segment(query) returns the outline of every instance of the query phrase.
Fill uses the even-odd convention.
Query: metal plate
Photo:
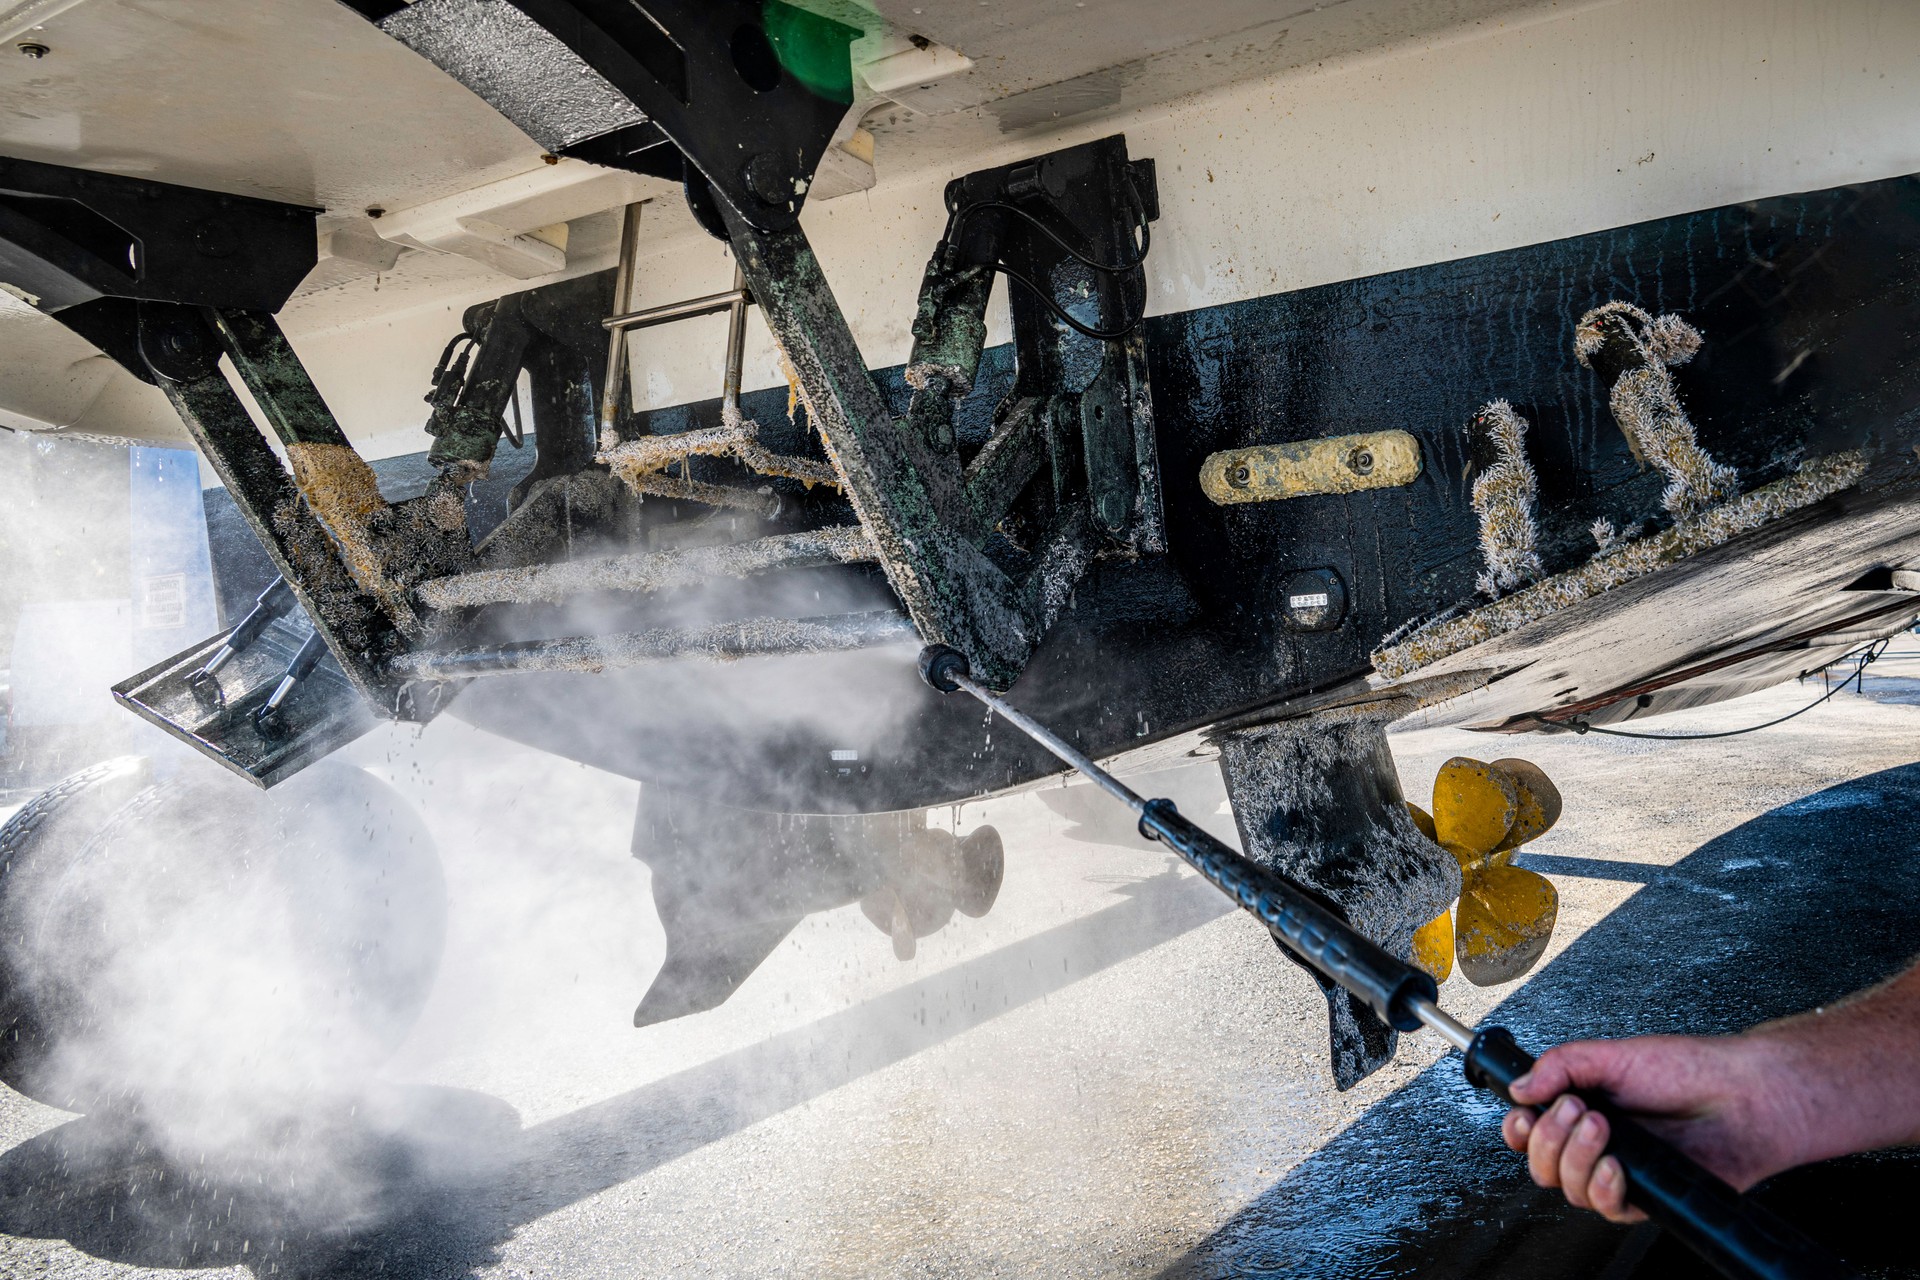
[[[368,705],[328,658],[298,685],[282,706],[285,732],[269,738],[256,728],[252,714],[269,696],[311,629],[303,618],[275,621],[253,645],[236,655],[218,675],[225,697],[224,706],[212,706],[198,698],[185,682],[222,645],[228,633],[224,631],[113,687],[114,698],[133,712],[242,777],[265,789],[315,760],[362,736],[380,722]]]
[[[1420,442],[1403,430],[1351,434],[1220,452],[1209,456],[1201,467],[1200,484],[1207,497],[1217,505],[1277,500],[1320,494],[1351,493],[1410,484],[1422,473]]]

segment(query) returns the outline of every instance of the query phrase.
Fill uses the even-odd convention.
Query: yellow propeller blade
[[[1455,856],[1463,871],[1470,866],[1477,865],[1481,860],[1480,855],[1459,845],[1446,844],[1438,840],[1434,819],[1418,806],[1410,802],[1404,802],[1416,826],[1426,838],[1440,844]]]
[[[1466,873],[1456,927],[1456,951],[1463,975],[1476,985],[1488,986],[1511,981],[1530,971],[1545,951],[1557,917],[1557,892],[1547,878],[1528,870],[1505,865],[1479,866]]]
[[[1557,919],[1558,895],[1551,883],[1536,873],[1507,865],[1514,852],[1552,827],[1562,813],[1562,797],[1543,771],[1529,761],[1509,758],[1489,763],[1457,756],[1443,765],[1434,783],[1432,817],[1410,802],[1407,807],[1418,829],[1452,853],[1461,866],[1463,890],[1456,908],[1419,927],[1413,938],[1413,963],[1442,982],[1450,975],[1456,955],[1462,974],[1477,985],[1493,985],[1516,979],[1530,970],[1544,953]]]
[[[1444,982],[1450,975],[1453,967],[1455,950],[1454,929],[1450,907],[1414,932],[1412,944],[1412,963],[1427,972],[1438,982]]]
[[[1455,947],[1451,905],[1435,918],[1415,931],[1412,942],[1412,963],[1443,983],[1450,975],[1453,967]],[[1423,809],[1409,801],[1406,807],[1417,829],[1429,840],[1437,842],[1437,833],[1434,819]]]
[[[1558,790],[1538,766],[1526,760],[1509,758],[1495,761],[1490,767],[1504,772],[1517,785],[1517,813],[1509,832],[1492,852],[1508,854],[1540,837],[1556,823],[1562,812],[1562,800]]]
[[[1507,771],[1467,757],[1453,757],[1441,767],[1433,787],[1433,816],[1439,843],[1459,847],[1480,858],[1492,853],[1508,835],[1519,812],[1519,787]]]

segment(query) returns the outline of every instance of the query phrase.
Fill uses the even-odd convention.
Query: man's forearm
[[[1920,964],[1889,981],[1837,1003],[1753,1028],[1743,1037],[1772,1064],[1767,1074],[1797,1117],[1796,1152],[1800,1164],[1876,1148],[1920,1143]]]

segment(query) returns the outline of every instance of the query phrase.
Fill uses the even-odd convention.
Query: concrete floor
[[[449,940],[441,980],[413,1037],[355,1107],[294,1143],[300,1168],[283,1179],[160,1156],[137,1135],[0,1092],[0,1276],[262,1275],[559,1277],[698,1276],[1491,1276],[1664,1274],[1652,1238],[1565,1213],[1530,1189],[1495,1137],[1498,1108],[1466,1089],[1430,1034],[1404,1037],[1395,1063],[1343,1096],[1329,1087],[1322,999],[1257,926],[1155,848],[1070,826],[1030,795],[966,807],[957,822],[999,826],[1009,853],[1005,889],[986,919],[957,919],[904,964],[854,907],[808,919],[720,1010],[636,1032],[629,1017],[663,951],[644,868],[626,853],[637,786],[444,723],[363,740],[353,754],[412,798],[439,839],[450,890]],[[1865,687],[1765,733],[1701,743],[1651,743],[1595,736],[1509,739],[1417,728],[1393,739],[1407,795],[1420,800],[1449,755],[1522,755],[1542,765],[1565,793],[1566,817],[1524,856],[1560,888],[1561,921],[1545,962],[1526,982],[1483,991],[1454,978],[1442,1000],[1463,1019],[1498,1016],[1535,1047],[1575,1035],[1736,1027],[1870,983],[1920,949],[1920,648],[1906,640]],[[1650,732],[1705,731],[1768,720],[1818,695],[1817,681],[1654,722]],[[1787,1212],[1837,1196],[1831,1182],[1783,1196]]]

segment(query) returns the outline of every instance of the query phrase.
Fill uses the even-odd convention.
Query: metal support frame
[[[458,686],[412,688],[388,674],[385,662],[407,643],[383,603],[356,580],[335,540],[279,461],[219,366],[227,353],[254,385],[265,415],[289,437],[326,439],[332,418],[306,421],[288,407],[303,400],[297,386],[269,355],[279,332],[268,316],[140,302],[138,341],[149,371],[216,472],[304,613],[312,631],[295,639],[295,620],[273,621],[250,636],[224,632],[114,687],[114,696],[131,710],[258,785],[270,785],[369,730],[379,717],[424,720],[436,713]],[[207,667],[231,642],[236,652],[211,674]],[[289,659],[305,647],[308,658],[296,676]],[[315,667],[317,638],[333,661]]]
[[[991,683],[1011,683],[1039,638],[1020,588],[978,546],[984,532],[964,498],[959,468],[898,427],[871,377],[802,230],[762,233],[728,210],[728,223],[737,258],[804,391],[808,411],[847,480],[849,498],[874,541],[890,583],[923,636],[968,652]],[[1075,563],[1064,577],[1076,578],[1082,566]]]
[[[399,700],[380,669],[385,659],[405,644],[380,602],[354,581],[336,546],[221,371],[222,335],[207,314],[187,307],[147,304],[141,307],[140,343],[154,377],[308,616],[323,633],[344,675],[357,691],[386,714],[399,715]],[[289,430],[296,439],[325,433],[302,426]],[[281,405],[268,420],[282,424],[291,420]]]
[[[905,430],[893,421],[796,220],[815,169],[851,97],[850,30],[778,2],[722,0],[420,0],[379,20],[383,29],[456,77],[551,150],[588,147],[602,164],[642,156],[661,135],[685,156],[688,199],[703,227],[726,232],[742,276],[779,342],[891,583],[925,638],[965,650],[983,679],[1001,688],[1016,679],[1093,557],[1103,551],[1154,553],[1166,547],[1143,342],[1145,226],[1158,214],[1151,162],[1129,163],[1119,137],[960,180],[948,189],[953,219],[924,286],[912,374],[917,393]],[[1014,299],[1022,381],[996,439],[968,470],[956,450],[952,403],[969,390],[985,336],[984,312],[995,271],[1025,283]],[[616,300],[610,373],[619,358],[621,328],[727,307],[734,312],[729,355],[741,345],[739,290],[652,313],[632,313],[624,287]],[[621,392],[610,377],[600,416],[605,458]],[[1050,460],[1050,492],[1037,504],[1020,500]],[[997,529],[1016,553],[1001,564],[983,548]],[[708,486],[681,495],[720,502],[729,491]],[[623,284],[631,283],[631,237],[623,237]],[[651,153],[633,165],[666,173]]]
[[[853,101],[850,48],[860,31],[779,0],[534,0],[418,0],[376,18],[382,29],[465,84],[550,151],[655,174],[678,173],[660,154],[665,143],[685,157],[697,178],[757,229],[778,230],[795,225],[816,167]]]
[[[794,656],[916,643],[917,634],[908,620],[889,610],[800,619],[757,618],[692,629],[664,628],[640,632],[518,642],[466,650],[418,651],[400,656],[395,665],[410,678],[425,681],[460,681],[474,676],[543,672],[595,672],[624,669],[679,659],[733,660],[748,657]]]
[[[1017,678],[1095,554],[1152,552],[1163,547],[1139,321],[1146,294],[1138,272],[1153,204],[1151,165],[1128,162],[1119,137],[960,180],[948,192],[953,221],[928,270],[909,378],[916,390],[905,423],[893,420],[794,216],[839,104],[794,77],[801,41],[824,41],[825,66],[844,64],[850,31],[778,3],[658,1],[643,32],[624,0],[487,0],[509,29],[461,22],[470,0],[419,0],[383,20],[395,35],[469,79],[490,41],[523,48],[532,80],[551,72],[556,41],[573,71],[598,74],[687,153],[689,198],[725,230],[736,255],[735,287],[725,293],[637,313],[630,308],[639,211],[628,209],[611,313],[606,381],[590,386],[599,367],[575,370],[537,311],[546,292],[590,288],[581,280],[473,307],[464,322],[473,350],[435,376],[432,458],[442,473],[423,498],[388,504],[271,317],[293,282],[267,271],[238,306],[218,290],[201,299],[184,276],[164,303],[100,293],[99,342],[164,389],[303,604],[350,685],[384,715],[430,719],[454,687],[445,674],[473,663],[432,664],[420,648],[466,630],[456,605],[437,623],[421,613],[420,583],[459,578],[474,565],[460,486],[486,471],[504,425],[500,411],[538,349],[565,386],[586,388],[582,441],[561,425],[551,464],[542,422],[540,472],[575,472],[607,456],[626,380],[625,331],[722,309],[730,314],[722,414],[737,433],[746,305],[762,305],[839,475],[805,459],[773,459],[801,480],[842,486],[920,636],[965,650],[983,679],[1002,688]],[[986,336],[985,312],[995,271],[1024,282],[1013,302],[1021,375],[988,443],[967,459],[953,429],[953,407],[971,388]],[[217,367],[228,356],[295,468],[284,472]],[[244,216],[272,224],[281,268],[288,226],[310,236],[312,212],[254,202]],[[487,97],[524,127],[559,127],[508,85],[486,81]],[[869,644],[868,629],[827,628],[804,642],[810,648]],[[737,490],[681,479],[682,497],[722,502]],[[439,693],[413,697],[410,672],[434,664]],[[560,394],[547,409],[570,419],[575,395]],[[12,251],[45,262],[32,238]],[[102,277],[90,288],[126,290],[126,281]],[[205,255],[227,251],[202,235]],[[589,128],[571,142],[606,138]]]
[[[908,374],[917,391],[905,423],[895,422],[868,370],[802,230],[760,231],[729,209],[723,211],[741,270],[800,383],[810,415],[846,479],[848,496],[873,539],[890,582],[925,637],[966,652],[983,681],[1004,689],[1016,679],[1096,553],[1111,546],[1137,553],[1165,548],[1143,347],[1136,330],[1145,284],[1113,284],[1096,293],[1102,324],[1132,301],[1134,321],[1116,337],[1087,339],[1040,313],[1065,307],[1050,296],[1015,299],[1020,378],[990,442],[964,467],[951,426],[952,404],[971,389],[985,337],[984,315],[993,272],[1011,252],[1070,281],[1060,261],[1076,225],[1055,207],[1049,189],[1072,193],[1071,179],[1114,198],[1096,211],[1108,228],[1084,256],[1115,263],[1135,228],[1154,215],[1151,172],[1126,162],[1123,139],[1112,138],[1006,171],[997,183],[981,182],[978,204],[1001,204],[1003,188],[1023,181],[1041,194],[1020,212],[1040,230],[975,227],[961,246],[944,240],[928,269]],[[1048,490],[1024,512],[1025,564],[999,563],[983,549],[989,532],[1001,527],[1051,460]],[[957,224],[967,206],[969,177],[949,188]],[[1120,183],[1134,194],[1119,202]]]

